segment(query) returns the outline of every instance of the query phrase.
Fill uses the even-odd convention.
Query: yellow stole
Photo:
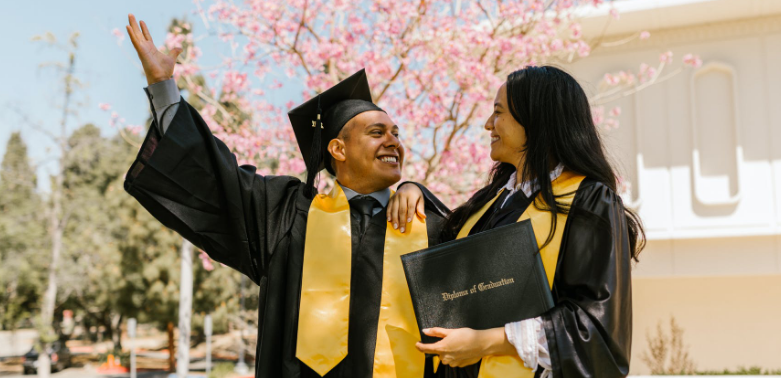
[[[539,246],[542,260],[550,287],[552,288],[555,273],[563,234],[568,214],[557,213],[557,226],[552,239],[547,245],[542,247],[549,235],[551,226],[551,212],[537,209],[534,203],[545,203],[540,196],[529,206],[517,221],[531,220],[535,236]],[[478,378],[533,377],[534,371],[525,367],[521,358],[517,356],[487,356],[482,359]],[[566,169],[557,179],[552,181],[552,189],[558,203],[570,206],[584,177]],[[483,215],[494,203],[501,193],[501,190],[494,198],[477,212],[469,217],[466,223],[459,232],[457,238],[468,236],[472,228]]]
[[[337,183],[329,195],[320,194],[315,197],[309,208],[304,255],[296,353],[296,357],[323,377],[347,355],[352,247],[349,203],[341,188]],[[411,299],[399,256],[428,247],[428,237],[425,222],[413,216],[413,221],[404,235],[388,223],[384,247],[381,305],[374,358],[373,378],[423,378],[425,358],[415,347],[420,337]]]

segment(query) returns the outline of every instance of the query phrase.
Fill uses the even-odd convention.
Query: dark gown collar
[[[532,197],[527,197],[520,189],[507,198],[508,192],[505,191],[494,203],[491,207],[478,221],[468,233],[471,235],[500,226],[510,224],[516,222],[531,203],[531,199],[538,193],[532,193]],[[502,206],[506,198],[506,203]]]

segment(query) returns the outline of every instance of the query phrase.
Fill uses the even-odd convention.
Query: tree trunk
[[[176,369],[175,358],[174,330],[174,326],[173,322],[169,322],[167,325],[168,340],[169,360],[169,371],[173,373]]]
[[[186,377],[189,371],[189,353],[192,304],[193,286],[193,246],[188,240],[183,240],[181,251],[181,269],[180,290],[179,313],[179,336],[177,366],[177,376],[180,378]]]
[[[42,343],[38,359],[38,377],[43,378],[48,378],[50,375],[50,363],[47,351],[50,345],[49,340],[53,331],[52,329],[53,317],[56,302],[57,284],[57,268],[59,263],[62,247],[62,241],[63,231],[61,221],[62,206],[61,201],[63,178],[61,161],[54,179],[54,184],[52,190],[52,207],[49,217],[50,231],[52,246],[51,262],[48,272],[48,281],[43,303],[41,310],[41,321],[39,332]]]
[[[48,378],[50,374],[50,365],[48,353],[52,331],[53,316],[56,302],[57,286],[57,273],[62,249],[63,235],[65,224],[62,214],[62,196],[64,188],[64,167],[67,160],[68,151],[67,138],[67,119],[70,111],[69,106],[71,97],[75,57],[75,53],[71,51],[69,55],[68,69],[65,78],[65,95],[61,125],[61,131],[58,142],[60,155],[55,174],[53,178],[51,200],[52,207],[49,213],[49,222],[51,241],[51,260],[48,272],[48,281],[41,311],[40,335],[42,339],[42,350],[39,354],[38,363],[38,377],[43,378]]]
[[[119,314],[111,314],[111,337],[113,344],[115,350],[121,351],[122,347],[121,338],[122,332],[121,325],[122,327],[123,316]]]

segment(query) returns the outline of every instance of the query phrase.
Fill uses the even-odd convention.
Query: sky
[[[46,134],[35,129],[33,124],[51,132],[58,132],[61,117],[62,85],[59,74],[52,68],[39,67],[42,63],[66,60],[66,51],[31,41],[32,36],[51,32],[64,43],[73,32],[80,32],[79,45],[76,56],[76,74],[85,85],[78,98],[84,102],[78,109],[78,115],[71,118],[68,124],[69,132],[87,123],[92,123],[101,128],[104,135],[113,135],[117,132],[109,125],[110,112],[99,109],[98,104],[107,102],[128,124],[137,125],[144,124],[150,113],[144,89],[146,81],[135,51],[127,36],[120,46],[111,31],[117,28],[126,36],[127,14],[132,13],[146,22],[157,46],[163,44],[166,28],[173,17],[186,17],[193,25],[197,43],[204,53],[200,61],[204,66],[217,65],[230,51],[218,38],[206,35],[202,21],[191,12],[196,9],[191,0],[164,0],[107,1],[89,0],[27,0],[7,2],[0,14],[0,111],[0,159],[5,152],[8,139],[13,132],[21,131],[23,140],[27,143],[29,156],[38,169],[39,189],[48,193],[48,175],[56,166],[55,144]]]

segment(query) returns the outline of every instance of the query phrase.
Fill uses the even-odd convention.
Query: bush
[[[741,367],[737,370],[730,370],[726,369],[722,371],[700,371],[696,372],[696,375],[781,375],[781,370],[762,370],[760,367],[754,366],[749,368]]]
[[[228,377],[234,374],[235,363],[229,362],[221,362],[216,364],[215,364],[210,373],[208,378],[223,378]]]
[[[657,333],[655,337],[647,333],[647,342],[648,350],[644,352],[641,358],[651,370],[652,375],[690,375],[695,373],[694,363],[689,356],[688,346],[684,345],[683,338],[683,329],[677,325],[675,319],[671,315],[670,320],[670,333],[669,337],[664,331],[660,320],[657,326]]]

